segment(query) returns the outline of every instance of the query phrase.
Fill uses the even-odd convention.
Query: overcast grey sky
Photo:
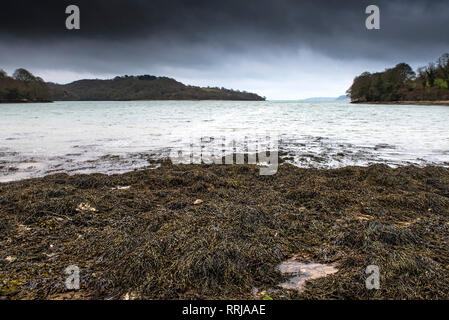
[[[449,20],[449,1],[445,0],[360,0],[338,1],[263,0],[189,1],[172,0],[44,1],[30,1],[14,0],[2,5],[0,12],[0,67],[11,73],[18,67],[24,67],[48,81],[64,83],[84,78],[109,78],[117,75],[146,74],[172,77],[187,84],[206,86],[217,86],[252,91],[271,99],[296,99],[317,96],[337,96],[345,93],[355,76],[364,71],[379,71],[401,62],[408,62],[414,67],[425,65],[449,50],[447,27]],[[71,4],[77,4],[81,11],[81,30],[65,30],[65,7]],[[365,8],[371,4],[377,4],[381,10],[381,30],[365,30]]]

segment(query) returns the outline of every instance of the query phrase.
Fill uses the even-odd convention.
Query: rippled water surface
[[[371,163],[384,163],[394,166],[408,164],[424,165],[428,164],[449,165],[449,107],[439,106],[410,106],[352,105],[346,102],[319,102],[309,103],[268,101],[264,102],[178,101],[141,101],[137,102],[59,102],[48,104],[0,104],[0,182],[20,179],[59,172],[79,173],[98,172],[110,173],[121,172],[149,165],[151,159],[169,155],[170,150],[186,148],[188,141],[199,144],[214,138],[239,141],[269,136],[278,138],[282,155],[287,161],[303,167],[338,167],[350,165],[367,165]]]

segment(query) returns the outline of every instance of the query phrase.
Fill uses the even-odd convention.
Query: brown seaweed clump
[[[275,299],[449,299],[449,169],[438,167],[403,167],[395,169],[380,165],[329,170],[303,169],[288,165],[282,165],[274,176],[260,176],[257,166],[241,165],[175,165],[164,161],[160,168],[110,176],[99,174],[69,176],[61,174],[0,185],[0,297],[13,299],[255,299],[254,289],[262,290]],[[293,256],[304,261],[337,265],[338,272],[306,283],[304,291],[289,290],[278,286],[286,278],[279,272],[278,265]],[[69,264],[80,267],[80,291],[68,291],[64,284],[67,276],[64,271]],[[380,290],[367,290],[365,286],[367,265],[377,265],[380,269]]]

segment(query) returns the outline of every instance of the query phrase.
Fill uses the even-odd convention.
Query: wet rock
[[[26,232],[31,230],[31,228],[27,226],[20,224],[19,223],[18,228],[19,232],[22,233]]]
[[[87,203],[81,203],[77,206],[76,211],[81,212],[96,212],[97,210],[89,204]]]
[[[17,257],[13,256],[7,256],[5,260],[10,263],[11,263],[17,260]]]
[[[312,280],[327,276],[338,272],[338,269],[334,267],[336,266],[317,263],[305,263],[297,261],[295,257],[289,260],[284,262],[278,267],[280,272],[287,275],[292,276],[289,280],[279,284],[279,286],[285,289],[296,290],[300,292],[304,290],[306,281]]]
[[[112,188],[112,190],[128,190],[132,187],[130,186],[119,186]]]
[[[137,300],[138,298],[138,294],[134,292],[130,292],[128,293],[127,293],[123,296],[123,300]]]

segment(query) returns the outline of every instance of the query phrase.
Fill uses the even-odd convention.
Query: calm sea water
[[[222,137],[240,142],[246,138],[269,136],[279,138],[279,147],[290,162],[302,167],[340,167],[350,165],[367,165],[371,163],[385,163],[392,166],[411,164],[421,165],[434,164],[449,166],[449,107],[431,106],[408,106],[352,105],[347,102],[320,102],[308,103],[269,101],[265,102],[179,101],[142,101],[138,102],[59,102],[48,104],[0,104],[0,182],[15,180],[58,172],[81,173],[99,172],[110,173],[122,172],[149,165],[151,159],[166,156],[172,149],[185,147],[187,139],[191,141]]]

